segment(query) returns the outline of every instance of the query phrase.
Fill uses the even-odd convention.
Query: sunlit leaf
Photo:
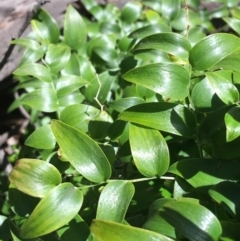
[[[46,195],[50,191],[61,182],[61,175],[57,169],[51,164],[41,160],[33,159],[20,159],[15,166],[11,172],[9,176],[10,182],[14,184],[16,188],[23,192],[32,196],[38,197],[42,197]]]
[[[182,105],[178,105],[173,103],[161,102],[163,103],[146,103],[137,105],[130,108],[126,110],[119,115],[119,119],[139,124],[144,126],[178,135],[187,136],[192,136],[195,132],[195,119],[191,111]]]
[[[69,222],[77,214],[79,210],[82,205],[83,200],[83,196],[80,190],[79,190],[70,183],[62,183],[56,187],[45,196],[38,204],[30,216],[21,228],[20,236],[25,239],[33,238],[37,237],[42,236],[56,230]]]
[[[80,131],[72,127],[61,122],[56,120],[52,120],[51,127],[56,139],[58,144],[59,144],[61,153],[63,157],[69,161],[76,169],[80,173],[86,178],[93,182],[100,183],[107,180],[111,174],[111,170],[110,165],[106,157],[97,143],[88,136]]]
[[[101,193],[98,203],[96,218],[98,219],[116,222],[121,223],[123,222],[129,205],[134,193],[134,187],[132,183],[130,182],[120,180],[116,180],[116,181],[111,182],[106,185]]]
[[[224,33],[215,33],[217,34],[213,34],[206,37],[200,41],[194,46],[190,52],[190,62],[194,69],[199,70],[205,70],[211,67],[216,64],[223,59],[234,52],[240,49],[240,39],[237,37],[233,35]]]
[[[167,171],[169,164],[169,154],[168,147],[165,140],[158,130],[151,129],[131,124],[130,127],[129,137],[132,155],[136,166],[140,173],[141,173],[145,176],[150,177],[157,176],[161,176]]]
[[[126,225],[108,221],[100,220],[93,220],[92,224],[90,228],[96,238],[100,241],[112,240],[117,241],[157,241],[172,241],[174,240],[163,235],[150,231]]]
[[[161,63],[156,64],[151,64],[135,68],[129,71],[123,75],[123,78],[130,82],[141,85],[152,90],[157,93],[162,95],[164,98],[168,98],[172,99],[177,100],[185,98],[188,94],[189,82],[189,74],[185,68],[179,65],[175,64]],[[174,88],[171,87],[174,86]]]

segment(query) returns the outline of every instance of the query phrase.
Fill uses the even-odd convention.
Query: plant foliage
[[[81,16],[71,4],[67,9],[61,33],[56,21],[42,8],[31,22],[32,31],[29,37],[11,42],[25,48],[19,67],[12,73],[20,81],[14,91],[19,91],[21,97],[9,107],[9,111],[22,105],[31,115],[29,130],[34,126],[34,131],[29,131],[15,166],[9,176],[9,212],[0,216],[0,240],[14,240],[103,241],[117,240],[122,241],[172,240],[211,241],[240,240],[240,207],[239,203],[240,183],[240,111],[239,106],[240,72],[240,8],[236,0],[216,1],[218,7],[211,11],[201,6],[209,1],[153,0],[129,1],[121,10],[111,4],[99,5],[93,0],[83,0],[82,4],[92,17]],[[214,24],[217,19],[222,25],[220,30]]]

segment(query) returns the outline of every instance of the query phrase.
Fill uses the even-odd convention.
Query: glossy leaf
[[[223,69],[228,70],[232,70],[238,72],[240,71],[239,68],[240,55],[236,53],[234,54],[232,54],[228,56],[219,62],[219,63],[214,67]]]
[[[63,76],[58,79],[57,81],[56,88],[58,97],[59,96],[63,96],[71,93],[88,84],[90,83],[81,77],[73,75],[66,75],[68,76]]]
[[[162,0],[161,5],[161,9],[163,16],[164,17],[170,20],[174,19],[177,15],[180,9],[180,0]]]
[[[188,200],[180,199],[182,200],[168,202],[162,206],[162,210],[160,210],[160,215],[168,222],[172,225],[186,237],[190,240],[197,241],[218,241],[222,231],[221,225],[216,216],[206,208],[198,204]]]
[[[61,182],[61,175],[57,169],[54,166],[47,162],[35,159],[20,159],[15,166],[9,175],[9,179],[11,183],[13,183],[16,188],[25,193],[35,197],[43,197],[56,186]]]
[[[182,35],[175,33],[158,33],[160,34],[155,34],[144,38],[139,41],[134,48],[134,50],[151,49],[158,49],[169,54],[182,58],[188,58],[189,52],[191,48],[191,46],[187,39]]]
[[[230,104],[234,103],[238,100],[239,96],[237,88],[231,83],[231,81],[221,74],[223,72],[221,71],[215,71],[217,72],[212,72],[206,73],[206,77],[212,88],[218,96],[224,103],[229,105]]]
[[[107,180],[111,174],[111,170],[110,165],[106,157],[103,153],[101,149],[94,140],[93,141],[90,137],[76,129],[57,120],[53,120],[51,124],[52,130],[59,145],[62,156],[70,162],[76,169],[80,173],[87,179],[93,182],[100,183]]]
[[[224,33],[216,33],[204,38],[195,45],[190,52],[190,62],[193,68],[197,70],[204,70],[208,69],[213,66],[226,57],[234,52],[235,52],[240,49],[240,39],[236,36]]]
[[[238,220],[240,220],[240,200],[239,196],[240,192],[240,186],[238,183],[234,183],[229,181],[224,181],[226,182],[222,182],[214,186],[208,191],[211,198],[221,205],[232,215],[236,217],[237,217]]]
[[[218,109],[224,105],[224,104],[218,96],[216,92],[217,91],[221,93],[222,90],[224,93],[224,89],[222,89],[220,85],[215,86],[211,84],[207,78],[204,78],[194,86],[192,91],[191,98],[195,108],[200,112],[210,112]],[[226,79],[223,84],[226,83],[226,85],[232,83],[227,83]],[[224,98],[224,94],[223,92],[223,96]],[[219,88],[219,86],[220,87],[220,91]],[[228,96],[225,97],[228,98]]]
[[[142,6],[140,2],[136,2],[132,1],[133,2],[129,2],[122,8],[121,15],[121,19],[127,23],[129,24],[135,22],[140,16],[142,10]]]
[[[35,52],[38,56],[39,59],[43,57],[44,54],[40,44],[36,41],[31,39],[27,39],[26,37],[26,39],[22,38],[23,39],[16,39],[10,42],[13,44],[16,44],[24,46],[30,49]]]
[[[36,17],[44,23],[47,28],[48,39],[50,42],[51,43],[57,43],[59,40],[60,31],[56,21],[49,13],[42,8],[40,8],[40,9],[37,13]]]
[[[226,180],[234,181],[238,181],[238,179],[240,172],[240,164],[234,161],[229,160],[211,159],[203,159],[198,158],[194,159],[189,159],[181,160],[175,163],[169,167],[168,172],[175,174],[183,178],[195,188],[206,187],[210,187],[219,183]]]
[[[82,205],[83,200],[83,196],[80,190],[79,190],[70,183],[62,183],[56,187],[51,191],[41,200],[25,223],[22,225],[20,236],[25,239],[33,238],[37,237],[42,236],[56,230],[69,222],[77,214],[79,210]]]
[[[236,18],[232,18],[226,17],[227,18],[223,18],[223,20],[236,32],[239,36],[240,34],[240,20]]]
[[[150,231],[126,225],[108,221],[100,220],[93,220],[92,224],[90,228],[96,238],[100,241],[112,240],[117,241],[157,241],[172,241],[174,240],[163,235]]]
[[[229,142],[235,139],[240,136],[240,124],[239,126],[240,120],[240,108],[238,107],[233,107],[225,114],[225,118],[224,119],[227,130],[226,137],[227,142]]]
[[[27,64],[20,67],[16,69],[13,73],[14,75],[21,76],[32,76],[36,77],[36,78],[46,82],[50,82],[52,81],[51,76],[51,74],[49,70],[43,65],[36,63],[30,63],[32,64]]]
[[[106,185],[101,193],[98,203],[97,210],[96,219],[98,219],[116,222],[121,223],[123,223],[127,210],[134,193],[134,187],[132,183],[130,182],[120,180],[116,180],[111,182]]]
[[[69,5],[67,9],[64,21],[64,42],[71,47],[71,48],[76,50],[80,48],[85,44],[87,36],[86,29],[86,27],[82,18],[79,14],[73,7],[74,6]]]
[[[127,109],[131,107],[139,104],[143,104],[144,102],[144,100],[138,97],[127,97],[129,98],[124,98],[111,101],[109,104],[110,107],[117,111],[121,113],[122,112],[126,109]]]
[[[21,101],[22,103],[30,106],[34,109],[46,112],[53,112],[57,110],[58,108],[58,102],[56,93],[54,89],[50,88],[40,88],[42,89],[33,90],[35,91],[29,93],[23,97]]]
[[[26,140],[24,144],[38,149],[52,149],[55,147],[56,141],[51,129],[50,125],[45,125],[35,130]]]
[[[130,126],[129,137],[132,155],[136,166],[140,173],[147,177],[159,176],[159,177],[163,175],[167,170],[169,166],[169,154],[168,147],[165,140],[158,130],[151,129],[131,124]]]
[[[185,68],[179,65],[175,64],[166,63],[162,64],[158,63],[159,64],[151,64],[135,68],[129,71],[123,75],[123,78],[130,82],[141,85],[152,90],[157,93],[162,95],[164,98],[168,98],[176,100],[183,99],[188,95],[189,81],[189,74]],[[170,87],[174,86],[175,88]]]
[[[148,218],[147,219],[143,226],[144,229],[146,229],[165,235],[171,238],[176,239],[176,232],[175,228],[166,221],[159,213],[160,210],[163,206],[166,203],[173,200],[172,198],[162,198],[153,202],[149,208]]]
[[[171,32],[171,28],[166,24],[162,22],[159,22],[159,23],[148,25],[137,29],[130,33],[129,37],[136,39],[141,39],[150,35],[151,35],[164,32]]]
[[[68,46],[62,45],[56,45],[50,44],[46,53],[45,60],[49,67],[52,73],[57,73],[61,70],[62,70],[69,60],[71,54],[70,49]]]
[[[135,123],[155,129],[160,130],[174,134],[179,135],[186,136],[190,136],[194,135],[195,131],[195,119],[192,113],[188,109],[183,106],[172,103],[163,102],[161,103],[147,103],[134,106],[126,110],[119,115],[119,119]]]

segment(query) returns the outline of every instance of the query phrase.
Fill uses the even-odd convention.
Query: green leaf
[[[133,227],[126,225],[108,221],[100,220],[93,220],[93,221],[90,228],[96,238],[100,241],[112,240],[117,241],[157,241],[173,241],[173,239],[167,237],[157,233],[139,228]]]
[[[233,35],[224,33],[215,33],[217,34],[213,34],[206,37],[200,41],[194,46],[190,52],[190,57],[189,59],[192,66],[195,70],[204,70],[208,69],[216,64],[226,57],[234,52],[235,52],[240,49],[240,39],[237,37]]]
[[[51,129],[50,125],[45,125],[35,130],[26,140],[24,144],[28,146],[33,147],[39,149],[52,149],[55,147],[56,141]]]
[[[218,96],[216,92],[217,91],[224,96],[224,93],[221,93],[221,91],[225,91],[217,84],[216,86],[212,85],[208,79],[209,78],[204,78],[194,86],[192,92],[191,96],[192,102],[197,111],[202,112],[210,112],[218,109],[224,105],[224,104]],[[223,81],[223,86],[225,82],[226,83],[226,80]],[[228,83],[226,84],[231,84],[232,83]],[[219,87],[221,88],[219,90],[218,86]],[[228,98],[228,97],[229,96],[225,97]]]
[[[237,89],[232,83],[231,79],[226,77],[228,77],[229,76],[224,76],[225,71],[218,71],[214,72],[210,72],[206,73],[207,80],[208,80],[212,88],[218,96],[224,103],[228,105],[236,102],[239,98],[239,94]],[[232,75],[232,73],[230,72],[228,73]]]
[[[65,66],[68,62],[70,58],[71,53],[69,47],[65,45],[60,45],[50,44],[46,53],[45,60],[49,67],[52,73],[57,73],[65,67]]]
[[[71,93],[90,83],[81,77],[79,76],[72,75],[69,75],[65,76],[61,76],[57,81],[56,88],[58,97],[59,96],[63,96]]]
[[[141,39],[150,35],[151,35],[163,32],[171,32],[171,28],[166,24],[163,22],[159,22],[154,24],[153,24],[142,27],[137,29],[130,33],[129,37],[136,39]]]
[[[140,173],[147,177],[162,176],[167,170],[169,166],[169,154],[168,147],[165,140],[158,130],[155,130],[131,124],[130,127],[129,138],[131,149],[132,155],[136,166]]]
[[[63,109],[60,116],[60,120],[73,127],[75,127],[81,129],[81,127],[85,124],[87,130],[87,123],[86,125],[87,120],[91,120],[92,119],[98,114],[99,114],[100,110],[90,105],[78,104],[73,104],[75,105],[70,105]]]
[[[126,110],[119,115],[119,119],[135,123],[149,127],[155,129],[167,132],[178,135],[187,136],[193,136],[195,133],[195,128],[196,124],[195,119],[191,111],[187,108],[181,105],[179,105],[172,103],[162,102],[160,103],[149,103],[141,104],[132,107]]]
[[[115,110],[121,113],[122,112],[126,109],[130,108],[131,107],[139,104],[143,104],[144,102],[144,100],[138,97],[130,97],[126,98],[123,98],[114,100],[109,103],[109,106]]]
[[[197,188],[204,187],[208,188],[219,183],[219,182],[227,180],[233,181],[237,181],[240,174],[240,164],[234,161],[229,160],[211,159],[195,158],[197,159],[189,159],[181,160],[175,163],[169,167],[168,172],[175,174],[183,178],[194,187]]]
[[[162,198],[153,202],[149,208],[149,212],[148,217],[146,222],[144,223],[143,228],[146,229],[165,235],[171,238],[176,239],[176,232],[175,228],[166,221],[159,214],[160,209],[161,209],[164,204],[173,200],[172,198]]]
[[[169,54],[176,56],[180,58],[188,58],[191,47],[190,43],[188,41],[183,35],[175,33],[161,33],[157,34],[154,34],[146,37],[142,39],[138,42],[134,48],[134,50],[153,49],[158,49]]]
[[[73,6],[69,5],[67,9],[64,21],[64,42],[72,48],[72,49],[77,50],[82,47],[83,47],[86,42],[87,35],[86,28],[85,24],[82,18],[79,14],[74,8]]]
[[[161,95],[165,98],[171,98],[169,99],[179,100],[183,99],[188,96],[189,90],[189,74],[185,68],[181,66],[176,64],[166,63],[157,63],[155,64],[151,64],[135,68],[129,71],[123,75],[123,78],[130,82],[141,85]],[[171,87],[174,86],[174,88]]]
[[[69,222],[77,214],[79,210],[82,205],[83,200],[83,196],[80,190],[79,190],[70,183],[62,183],[56,187],[51,191],[41,200],[25,223],[22,225],[20,236],[25,239],[33,238],[37,237],[42,236],[56,230]]]
[[[230,70],[234,71],[239,72],[240,70],[238,65],[240,60],[240,55],[236,53],[235,53],[233,54],[232,54],[228,56],[219,62],[218,63],[215,67],[214,65],[215,68],[222,69]]]
[[[37,110],[43,111],[46,112],[53,112],[57,110],[59,106],[58,107],[58,102],[56,93],[54,89],[52,88],[40,88],[42,89],[38,89],[27,94],[23,97],[21,102],[24,104],[28,105]]]
[[[224,119],[227,130],[226,137],[227,142],[229,142],[235,139],[240,136],[240,124],[239,126],[240,120],[240,108],[238,107],[233,107],[226,113]]]
[[[36,17],[44,23],[47,28],[48,39],[50,43],[57,43],[59,41],[60,31],[57,23],[55,19],[46,11],[42,8],[39,8],[41,9],[37,12]]]
[[[180,0],[162,0],[161,3],[161,11],[163,15],[163,17],[168,19],[169,20],[170,20],[174,19],[177,15],[180,9]]]
[[[65,225],[61,228],[57,230],[58,235],[61,241],[86,241],[89,235],[90,235],[90,231],[89,228],[85,222],[81,217],[81,216],[77,214],[68,224],[69,225]]]
[[[110,165],[106,157],[100,148],[95,141],[85,134],[76,129],[69,126],[61,122],[56,120],[52,120],[51,127],[57,141],[60,147],[62,155],[66,159],[75,167],[78,172],[82,174],[85,178],[93,182],[100,183],[104,181],[108,180],[111,175],[111,170]]]
[[[129,2],[122,8],[121,15],[121,19],[125,22],[129,24],[130,24],[136,21],[140,17],[142,9],[142,6],[140,2],[136,2],[133,1]]]
[[[32,63],[30,64],[22,65],[22,66],[16,69],[13,73],[14,75],[21,76],[33,76],[45,82],[51,82],[52,80],[51,74],[49,70],[44,65],[36,63]]]
[[[166,202],[160,211],[160,215],[168,222],[184,235],[184,236],[190,240],[197,241],[218,241],[222,231],[221,225],[216,216],[206,208],[198,204],[188,200],[180,199],[182,200],[176,201]]]
[[[28,38],[25,39],[21,38],[23,39],[18,39],[11,41],[12,44],[16,44],[24,46],[30,49],[36,53],[39,59],[43,57],[44,53],[43,54],[43,50],[40,44],[36,41],[31,39],[26,39]]]
[[[214,186],[208,191],[210,196],[214,200],[218,203],[222,205],[230,214],[231,215],[235,216],[239,221],[240,219],[240,186],[238,183],[234,183],[229,181],[224,181]]]
[[[134,187],[132,183],[130,182],[120,180],[116,180],[111,182],[106,185],[101,193],[98,203],[96,218],[97,219],[105,220],[110,221],[121,223],[123,223],[128,207],[132,198],[134,194]]]
[[[15,166],[9,175],[9,179],[11,183],[13,183],[16,188],[25,193],[35,197],[43,197],[57,185],[61,182],[61,175],[57,169],[51,164],[41,160],[33,159],[20,159]]]
[[[240,34],[240,20],[235,18],[232,18],[226,17],[222,19],[236,32],[239,36]]]

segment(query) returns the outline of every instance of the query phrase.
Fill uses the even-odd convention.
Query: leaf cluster
[[[17,39],[11,42],[25,48],[19,67],[12,73],[20,81],[14,91],[21,93],[19,98],[9,108],[9,112],[22,105],[30,113],[30,123],[34,130],[29,132],[14,168],[9,176],[10,184],[8,191],[10,212],[0,216],[0,240],[50,240],[115,241],[180,240],[211,241],[238,240],[240,235],[240,206],[239,202],[240,186],[240,127],[239,89],[240,79],[240,9],[236,0],[218,0],[219,7],[211,11],[202,7],[202,1],[160,0],[129,1],[121,10],[111,4],[102,6],[91,0],[81,1],[93,19],[82,16],[70,5],[67,9],[61,33],[56,21],[42,8],[31,22],[32,32],[26,39]],[[214,22],[217,18],[222,24],[221,29],[216,28]]]

